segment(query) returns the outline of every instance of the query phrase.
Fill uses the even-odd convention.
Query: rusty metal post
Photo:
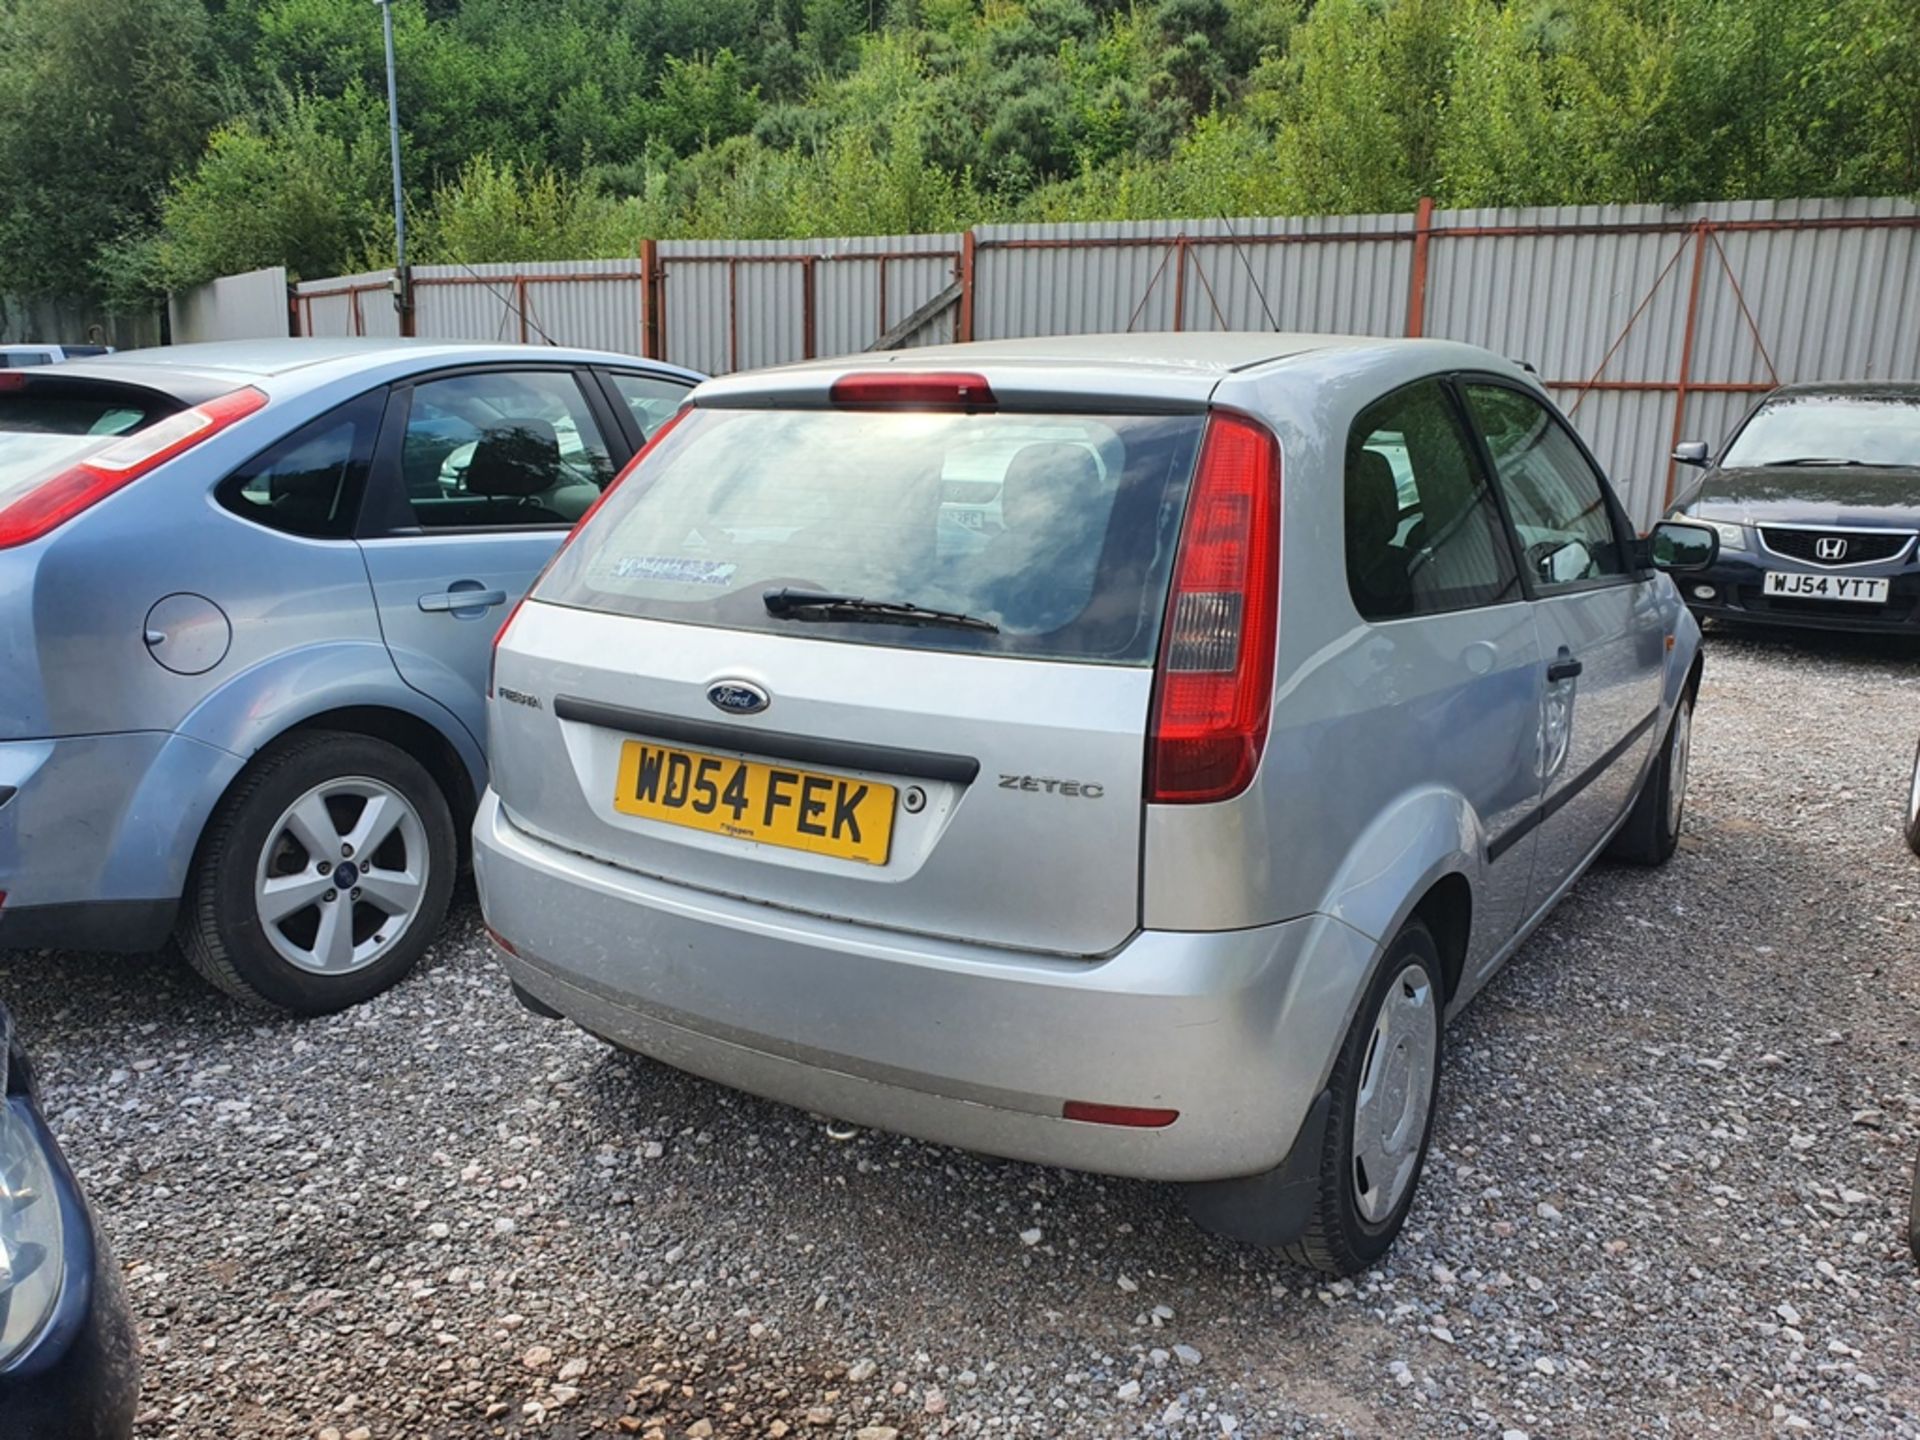
[[[956,340],[962,343],[971,342],[974,338],[975,307],[976,233],[971,227],[962,236],[959,280],[961,288],[956,315]]]
[[[890,257],[883,255],[878,262],[878,334],[883,335],[887,332],[888,296],[888,261]]]
[[[729,258],[728,262],[728,371],[739,371],[739,311],[737,282],[738,260]]]
[[[802,259],[802,325],[803,359],[813,359],[816,353],[816,268],[815,257],[808,256]]]
[[[1176,268],[1174,298],[1173,330],[1177,332],[1184,329],[1186,289],[1186,264],[1188,249],[1187,237],[1181,233],[1175,238],[1173,255]]]
[[[1675,393],[1675,413],[1669,453],[1684,439],[1685,411],[1690,382],[1704,256],[1712,225],[1704,219],[1698,222],[1695,233],[1695,248]],[[1676,472],[1675,463],[1669,458],[1660,513],[1664,515],[1672,502]]]
[[[528,344],[530,336],[527,307],[527,281],[524,274],[515,275],[515,284],[516,306],[519,318],[519,335],[521,344]]]
[[[1434,203],[1431,196],[1421,196],[1415,212],[1412,260],[1405,331],[1406,336],[1417,338],[1424,334],[1429,251]]]
[[[648,358],[665,359],[664,324],[657,240],[644,238],[640,243],[639,264],[640,270],[641,336],[641,354]]]

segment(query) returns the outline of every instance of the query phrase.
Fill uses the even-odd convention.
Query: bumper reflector
[[[489,938],[495,946],[508,954],[518,958],[520,954],[513,945],[489,925],[484,927]]]
[[[1178,1110],[1099,1104],[1089,1102],[1069,1101],[1063,1105],[1063,1118],[1090,1123],[1137,1128],[1162,1128],[1171,1124],[1178,1118]]]

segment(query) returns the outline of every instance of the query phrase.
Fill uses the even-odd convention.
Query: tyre
[[[1920,1159],[1916,1159],[1912,1196],[1910,1202],[1908,1225],[1908,1241],[1910,1249],[1916,1262],[1920,1262]]]
[[[204,832],[184,901],[176,939],[189,962],[209,983],[242,1000],[307,1016],[337,1011],[386,990],[412,970],[445,916],[458,862],[457,838],[447,799],[428,771],[407,753],[377,738],[316,730],[290,737],[264,752],[223,799]]]
[[[1684,820],[1684,805],[1689,764],[1694,697],[1691,689],[1684,691],[1662,743],[1662,751],[1645,778],[1630,815],[1609,847],[1608,856],[1627,863],[1655,867],[1665,864],[1675,850]]]
[[[1920,855],[1920,748],[1917,748],[1913,770],[1911,775],[1904,833],[1909,847],[1916,855]]]
[[[1401,930],[1387,950],[1338,1055],[1329,1085],[1330,1107],[1320,1159],[1317,1192],[1306,1228],[1284,1251],[1290,1260],[1332,1275],[1351,1275],[1372,1266],[1386,1253],[1398,1235],[1413,1202],[1431,1138],[1440,1067],[1443,1028],[1442,971],[1437,944],[1424,922],[1412,920]]]

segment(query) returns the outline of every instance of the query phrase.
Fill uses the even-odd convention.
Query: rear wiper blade
[[[1817,456],[1806,456],[1781,459],[1766,462],[1771,465],[1786,466],[1866,467],[1867,462],[1849,458]]]
[[[856,596],[783,587],[765,592],[762,599],[768,613],[776,618],[803,620],[840,620],[920,626],[943,626],[998,634],[1000,626],[989,620],[962,612],[938,610],[903,601],[874,600]]]

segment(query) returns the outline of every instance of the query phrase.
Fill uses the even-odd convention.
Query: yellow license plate
[[[613,806],[621,813],[752,841],[878,865],[887,864],[895,807],[896,788],[877,782],[707,754],[639,740],[626,740],[622,748]]]

